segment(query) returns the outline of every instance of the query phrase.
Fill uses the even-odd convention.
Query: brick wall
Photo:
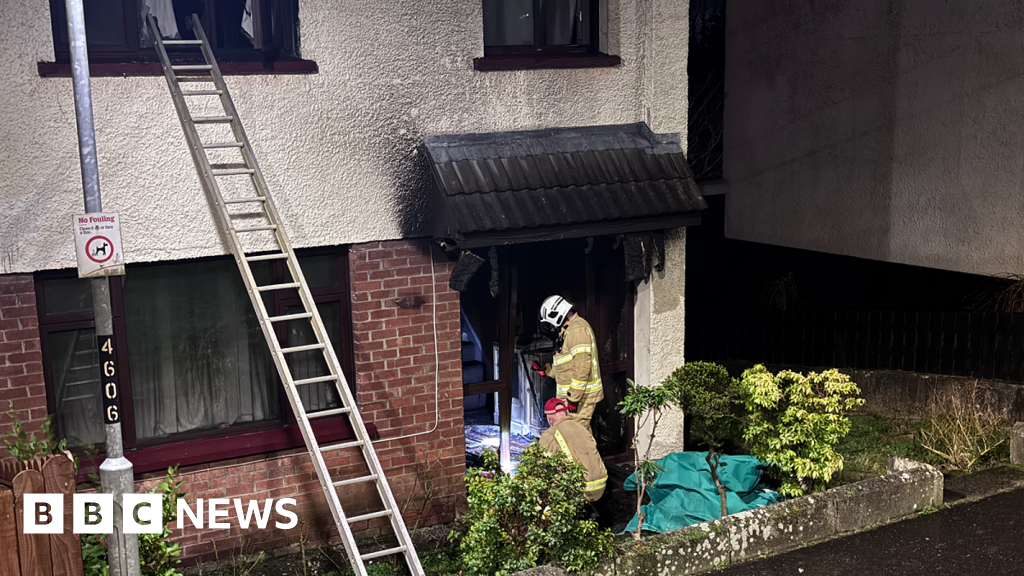
[[[461,357],[460,295],[447,286],[452,264],[435,250],[432,277],[430,245],[426,242],[393,241],[355,246],[350,252],[350,269],[353,285],[353,318],[356,382],[359,403],[365,415],[375,423],[382,440],[413,434],[417,436],[376,444],[382,464],[391,471],[396,499],[403,501],[419,490],[424,478],[429,477],[435,501],[424,508],[421,525],[448,521],[454,517],[454,507],[464,495],[465,443],[463,424]],[[424,304],[411,308],[400,308],[395,301],[404,296],[420,298]],[[437,404],[434,391],[435,377],[439,383]],[[435,373],[435,330],[438,368]],[[433,306],[432,291],[436,291],[436,312]],[[411,509],[407,514],[407,521],[411,520]]]
[[[47,412],[44,380],[38,328],[38,321],[33,279],[32,275],[2,275],[0,279],[0,434],[9,430],[10,419],[6,415],[11,402],[18,411],[27,431],[37,431]],[[5,448],[0,443],[0,456],[8,456]]]
[[[465,453],[462,404],[461,347],[458,294],[447,287],[451,265],[441,254],[435,254],[433,277],[428,242],[395,241],[354,246],[350,253],[350,273],[353,291],[352,307],[357,397],[364,419],[375,423],[381,440],[374,444],[399,506],[403,508],[407,525],[425,526],[451,521],[464,498]],[[218,531],[185,529],[174,536],[183,546],[187,563],[212,559],[215,545],[223,559],[241,546],[243,551],[268,550],[296,544],[301,536],[309,545],[338,541],[332,518],[306,452],[290,451],[183,469],[184,490],[193,504],[197,498],[296,499],[300,527],[293,530],[241,530],[230,513],[231,530]],[[350,516],[381,508],[372,483],[343,488],[342,502]],[[337,479],[365,474],[358,452],[351,450],[324,455]],[[384,518],[353,525],[355,531],[375,530],[388,523]],[[410,308],[400,308],[395,301],[404,296],[419,297],[423,304]],[[137,485],[142,490],[157,481],[153,474]],[[438,419],[435,426],[435,377],[438,383]],[[434,329],[437,333],[438,367],[435,371]],[[437,291],[436,323],[434,317],[432,289]],[[393,441],[388,439],[411,434],[417,435]]]
[[[350,273],[353,291],[353,325],[357,398],[365,420],[375,423],[381,440],[375,446],[399,506],[404,510],[407,525],[425,526],[450,521],[464,498],[464,442],[458,294],[446,286],[452,264],[435,252],[433,276],[428,242],[395,241],[354,246],[350,253]],[[309,545],[338,541],[334,524],[306,451],[292,450],[183,468],[179,471],[188,500],[219,498],[264,499],[296,498],[300,526],[292,530],[240,530],[233,511],[227,516],[230,530],[173,529],[172,537],[182,544],[185,563],[213,560],[215,548],[221,559],[246,551],[267,550],[297,544],[301,538]],[[33,283],[30,275],[0,276],[0,406],[5,412],[8,399],[26,412],[34,430],[47,412]],[[380,508],[372,483],[343,488],[341,494],[346,510],[351,516]],[[324,454],[337,479],[366,474],[357,450]],[[152,487],[159,481],[160,473],[137,476],[137,492]],[[355,531],[375,530],[387,523],[384,518],[353,525]],[[396,299],[414,296],[413,307],[399,308]],[[6,430],[6,420],[0,415],[0,431]],[[437,367],[435,371],[435,329],[437,345]],[[439,385],[435,405],[435,377]],[[436,322],[433,295],[436,289]]]

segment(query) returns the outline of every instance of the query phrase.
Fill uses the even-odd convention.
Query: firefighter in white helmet
[[[567,400],[570,410],[570,418],[583,426],[587,431],[592,433],[591,420],[596,406],[604,397],[596,339],[593,330],[587,321],[577,314],[570,302],[559,296],[549,296],[542,304],[540,312],[541,320],[561,330],[562,342],[561,348],[553,358],[552,367],[557,387],[557,398]]]

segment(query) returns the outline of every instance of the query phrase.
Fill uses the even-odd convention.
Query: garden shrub
[[[495,469],[471,469],[467,477],[467,500],[469,511],[461,521],[468,528],[459,545],[464,571],[468,575],[491,576],[506,574],[554,561],[560,562],[570,571],[593,567],[601,557],[609,556],[612,551],[612,534],[598,526],[596,521],[581,518],[588,501],[585,492],[585,468],[562,453],[553,454],[536,443],[525,448],[516,474],[508,474]],[[494,457],[485,457],[485,461],[495,462]]]
[[[9,409],[6,414],[11,420],[10,428],[4,435],[4,441],[7,451],[15,458],[20,461],[28,461],[40,455],[55,455],[63,453],[68,449],[68,443],[66,439],[57,440],[54,421],[54,415],[49,415],[42,421],[41,426],[42,439],[36,438],[35,434],[30,434],[25,431],[19,412],[10,401]]]
[[[633,418],[635,434],[630,448],[633,452],[637,485],[636,507],[637,511],[637,526],[633,536],[636,541],[641,539],[645,513],[642,508],[644,497],[648,486],[654,483],[663,469],[658,463],[650,458],[658,425],[666,410],[671,409],[671,391],[663,385],[653,386],[638,386],[628,378],[629,390],[623,401],[617,405],[623,417]],[[638,445],[643,433],[647,435],[646,443],[643,449]]]
[[[163,528],[161,534],[139,534],[139,553],[142,576],[181,576],[176,567],[181,563],[179,557],[181,553],[180,543],[170,541],[171,525],[177,518],[177,500],[185,496],[181,491],[182,482],[175,467],[168,468],[166,476],[157,486],[146,492],[151,494],[161,493],[163,497]],[[99,535],[83,535],[82,540],[83,562],[85,576],[108,576],[109,569],[104,538]]]
[[[800,496],[805,490],[822,491],[832,476],[843,469],[843,458],[835,449],[836,444],[851,430],[847,411],[864,404],[864,400],[859,398],[860,390],[847,376],[834,369],[805,375],[785,370],[774,375],[761,364],[743,372],[741,380],[743,400],[749,421],[743,436],[750,444],[750,454],[770,464],[769,473],[782,483],[778,493],[787,496]]]
[[[920,445],[941,460],[940,468],[945,471],[955,470],[968,471],[975,469],[991,457],[998,448],[1006,446],[1008,438],[1008,424],[1003,415],[986,400],[977,380],[960,384],[934,392],[930,400],[925,422],[919,433]]]
[[[738,440],[742,434],[743,415],[738,382],[723,366],[714,363],[695,361],[684,365],[672,373],[664,385],[669,391],[675,404],[683,411],[690,424],[690,435],[708,447],[706,460],[710,468],[713,481],[720,495],[721,513],[723,517],[727,515],[726,491],[718,476],[721,452],[726,444]]]

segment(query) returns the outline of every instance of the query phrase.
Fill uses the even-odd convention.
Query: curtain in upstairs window
[[[276,372],[264,338],[234,263],[228,260],[133,268],[124,279],[124,300],[132,397],[137,438],[142,440],[269,420],[277,420],[279,416]]]
[[[534,25],[533,0],[484,0],[483,4],[484,22],[484,45],[489,46],[522,46],[534,44]]]
[[[546,44],[554,46],[559,45],[575,45],[580,44],[579,32],[582,22],[580,21],[581,15],[579,8],[579,0],[541,0],[541,9],[544,19],[546,31]]]

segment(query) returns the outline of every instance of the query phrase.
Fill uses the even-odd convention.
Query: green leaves
[[[741,435],[740,428],[742,421],[742,407],[738,401],[741,394],[738,381],[730,376],[725,368],[718,364],[695,361],[686,364],[675,371],[665,382],[664,386],[668,391],[673,401],[684,413],[690,421],[691,433],[697,440],[717,450],[728,440],[738,439]]]
[[[785,370],[773,376],[762,364],[743,372],[741,382],[742,402],[748,413],[744,437],[750,444],[750,453],[770,464],[770,473],[783,483],[778,492],[785,496],[799,496],[807,489],[819,492],[843,467],[843,458],[835,449],[836,444],[851,430],[847,411],[864,404],[859,388],[845,375],[834,369],[805,375]]]
[[[466,478],[468,511],[461,521],[469,528],[459,544],[463,567],[467,574],[485,576],[506,574],[556,560],[562,562],[570,572],[595,566],[599,558],[611,555],[611,532],[601,529],[594,521],[581,519],[580,514],[588,502],[584,492],[586,468],[561,453],[552,454],[537,443],[524,450],[517,472],[513,476],[494,469],[472,468]]]
[[[171,533],[170,525],[177,519],[177,500],[185,495],[181,491],[182,482],[178,475],[178,466],[168,468],[165,478],[154,488],[150,489],[148,493],[161,493],[163,497],[163,529],[161,534],[139,534],[139,551],[143,576],[180,576],[176,568],[182,562],[178,558],[181,554],[180,544],[168,540]]]
[[[53,415],[47,416],[41,424],[42,439],[37,439],[35,434],[29,434],[24,430],[23,423],[20,417],[20,412],[16,410],[12,401],[6,414],[11,420],[11,429],[4,434],[4,442],[8,451],[12,456],[21,461],[28,461],[40,455],[53,455],[62,453],[66,450],[68,445],[66,439],[57,440],[56,435]]]

